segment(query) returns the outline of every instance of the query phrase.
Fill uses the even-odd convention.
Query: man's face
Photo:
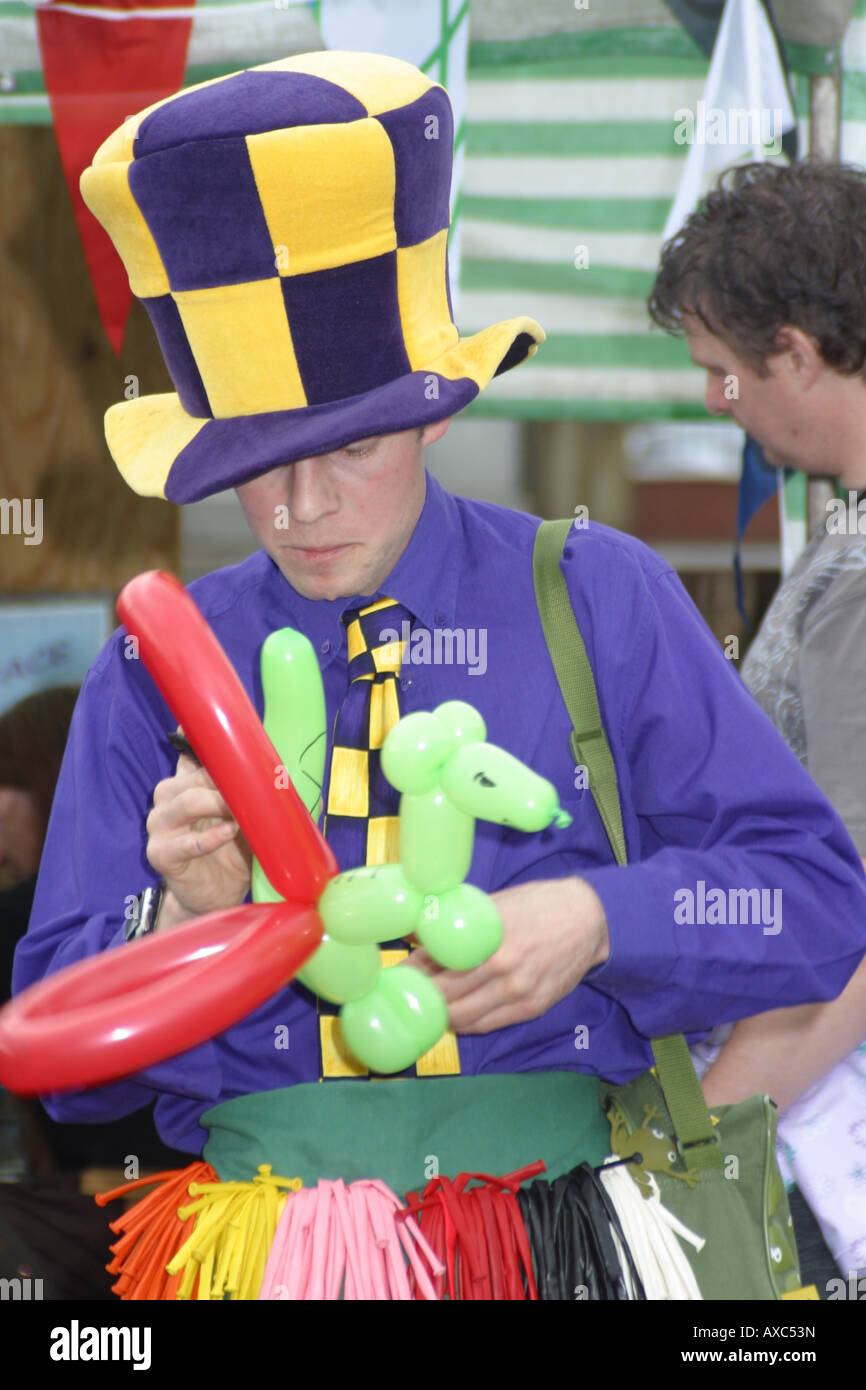
[[[306,598],[324,600],[374,593],[393,568],[407,544],[420,515],[425,497],[424,448],[445,433],[447,420],[428,427],[359,441],[331,453],[281,465],[235,489],[252,533],[294,589]]]
[[[747,433],[761,444],[767,461],[774,466],[793,466],[810,471],[812,422],[805,412],[815,405],[792,372],[786,354],[768,358],[766,364],[768,374],[762,377],[724,340],[714,335],[693,315],[683,315],[686,338],[692,360],[707,372],[705,400],[707,411],[712,414],[726,414]]]

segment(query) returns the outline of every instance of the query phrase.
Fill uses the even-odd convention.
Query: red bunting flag
[[[182,85],[192,20],[187,19],[140,17],[142,11],[175,6],[176,0],[86,0],[81,12],[49,5],[39,7],[37,17],[45,86],[50,101],[57,144],[102,322],[115,353],[120,353],[132,299],[124,267],[105,231],[85,206],[79,190],[79,178],[101,143],[129,116],[178,90]],[[106,10],[106,18],[93,16],[96,9]],[[124,9],[136,17],[122,17]]]

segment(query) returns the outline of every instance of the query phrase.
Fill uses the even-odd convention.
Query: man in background
[[[685,335],[693,361],[707,372],[706,405],[711,414],[726,414],[761,444],[768,462],[839,481],[844,500],[834,501],[771,605],[743,663],[743,681],[841,816],[866,865],[866,282],[862,272],[866,233],[866,175],[844,165],[759,163],[730,170],[664,251],[650,302],[651,316],[665,329]],[[860,1178],[866,1120],[866,962],[834,1003],[778,1010],[738,1022],[703,1079],[708,1103],[735,1102],[758,1090],[771,1094],[786,1114],[779,1126],[785,1160],[818,1216],[838,1267],[844,1274],[866,1268],[866,1192]],[[810,1215],[797,1191],[791,1198],[801,1249],[814,1260],[805,1273],[823,1289],[837,1272],[822,1239],[807,1247],[801,1232]],[[828,929],[826,912],[815,917],[816,940]]]

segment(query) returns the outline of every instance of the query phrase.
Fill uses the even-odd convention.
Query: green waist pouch
[[[629,1166],[640,1188],[649,1192],[651,1173],[664,1206],[705,1242],[700,1251],[681,1241],[704,1299],[775,1299],[799,1286],[800,1279],[787,1201],[775,1158],[775,1107],[767,1097],[756,1095],[737,1105],[717,1108],[711,1117],[703,1102],[687,1050],[685,1054],[698,1095],[697,1129],[677,1080],[677,1037],[654,1043],[679,1126],[678,1131],[655,1069],[620,1087],[574,1073],[535,1073],[377,1082],[341,1081],[303,1085],[241,1097],[215,1106],[202,1117],[210,1132],[203,1155],[223,1181],[248,1181],[262,1163],[285,1178],[300,1177],[306,1187],[321,1179],[382,1179],[399,1195],[422,1189],[431,1178],[474,1172],[501,1176],[543,1159],[545,1181],[552,1181],[584,1161],[598,1168],[612,1152],[624,1158],[639,1153],[641,1161]]]
[[[470,1171],[502,1175],[544,1159],[547,1178],[559,1176],[584,1160],[599,1166],[610,1151],[610,1132],[599,1101],[598,1079],[567,1072],[534,1073],[368,1081],[345,1080],[306,1084],[225,1101],[202,1115],[210,1134],[203,1155],[223,1180],[248,1180],[264,1162],[285,1177],[300,1176],[306,1187],[321,1179],[382,1179],[399,1195],[422,1189],[432,1177]]]
[[[773,1300],[800,1287],[801,1282],[794,1233],[786,1194],[775,1156],[776,1108],[768,1096],[756,1094],[737,1104],[707,1109],[683,1038],[676,1036],[653,1041],[659,1066],[623,1086],[602,1086],[602,1102],[611,1121],[612,1148],[622,1157],[639,1152],[643,1161],[632,1169],[640,1187],[649,1190],[648,1172],[657,1181],[661,1203],[706,1243],[699,1251],[686,1241],[681,1241],[704,1300]],[[664,1065],[665,1052],[682,1046],[694,1086],[679,1084]],[[698,1118],[696,1125],[689,1120],[689,1102]],[[665,1077],[665,1091],[659,1083],[659,1074]]]

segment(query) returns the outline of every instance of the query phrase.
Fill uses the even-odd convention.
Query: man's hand
[[[526,883],[491,895],[502,918],[505,934],[501,948],[483,964],[465,973],[441,969],[422,948],[412,953],[408,962],[432,978],[441,991],[449,1008],[451,1026],[459,1033],[483,1033],[538,1017],[570,992],[593,966],[603,963],[609,956],[609,939],[603,907],[595,891],[581,879],[574,877]]]
[[[154,791],[153,807],[147,819],[148,841],[146,851],[148,860],[165,883],[168,891],[158,919],[158,927],[170,926],[200,914],[241,904],[250,890],[252,854],[228,806],[205,769],[180,754],[175,775],[158,783]]]

